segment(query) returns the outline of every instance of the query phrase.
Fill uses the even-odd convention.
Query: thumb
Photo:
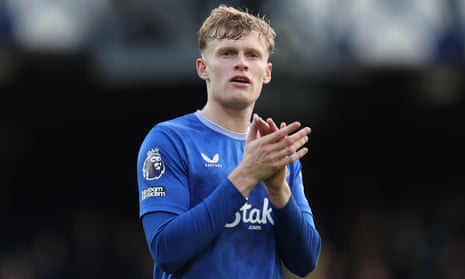
[[[253,121],[252,121],[250,126],[247,138],[247,142],[249,142],[258,138],[258,129],[256,123],[256,121]],[[254,119],[254,120],[258,117],[255,113],[253,117]]]

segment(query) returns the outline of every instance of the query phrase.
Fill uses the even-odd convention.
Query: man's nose
[[[236,66],[235,64],[235,69],[240,70],[247,70],[248,68],[248,62],[245,55],[246,54],[240,53],[237,55]]]

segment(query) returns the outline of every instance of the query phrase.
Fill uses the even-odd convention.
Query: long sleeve
[[[305,276],[316,268],[321,249],[321,239],[319,233],[314,227],[312,217],[309,213],[301,211],[292,195],[287,205],[282,209],[273,208],[276,224],[275,224],[277,243],[279,253],[283,262],[290,271],[300,276]]]
[[[165,272],[174,273],[213,241],[216,236],[223,230],[225,224],[230,221],[234,214],[243,204],[245,200],[230,181],[226,180],[223,184],[219,185],[206,199],[191,209],[179,215],[161,212],[154,212],[144,215],[142,219],[147,240],[149,244],[150,250],[156,262]]]

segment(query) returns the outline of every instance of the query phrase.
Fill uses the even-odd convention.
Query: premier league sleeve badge
[[[165,170],[165,165],[159,152],[159,149],[152,149],[147,152],[147,156],[144,162],[142,171],[143,173],[143,177],[147,180],[154,180],[158,179],[164,174]]]

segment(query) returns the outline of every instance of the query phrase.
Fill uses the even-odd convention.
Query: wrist
[[[268,196],[272,205],[277,208],[281,208],[285,207],[288,203],[290,199],[291,195],[291,191],[287,183],[285,183],[280,187],[276,188],[272,188],[265,186]]]
[[[247,197],[251,191],[258,183],[258,181],[252,177],[245,171],[244,171],[239,167],[235,169],[228,175],[228,178],[231,182],[238,190],[244,197]]]

